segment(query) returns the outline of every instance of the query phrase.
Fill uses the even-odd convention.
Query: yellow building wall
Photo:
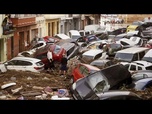
[[[152,19],[152,14],[120,14],[117,16],[124,19],[126,23],[130,24],[134,21],[138,21],[137,20],[141,21],[146,17],[151,17]]]
[[[50,32],[51,37],[52,36],[58,33],[56,32],[60,30],[56,30],[60,28],[56,27],[59,26],[57,24],[59,21],[59,19],[49,19],[51,20],[47,20],[46,23],[46,36],[50,35],[49,34],[48,32]],[[50,31],[48,31],[48,26],[50,22]],[[53,29],[53,34],[52,31],[52,27]],[[53,24],[52,23],[54,23],[54,27]]]

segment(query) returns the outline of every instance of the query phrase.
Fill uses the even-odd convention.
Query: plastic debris
[[[65,97],[69,96],[68,90],[66,89],[59,89],[58,92],[58,97]]]
[[[1,89],[4,89],[14,85],[15,85],[17,84],[13,82],[11,83],[5,84],[1,86]]]

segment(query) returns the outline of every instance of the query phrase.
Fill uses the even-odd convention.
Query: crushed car
[[[74,99],[79,100],[85,100],[89,99],[92,100],[97,99],[97,95],[103,92],[105,92],[109,90],[117,90],[125,84],[128,85],[132,83],[132,80],[130,72],[122,65],[120,64],[116,64],[118,65],[113,65],[91,74],[83,78],[81,78],[75,82],[71,85],[70,91]]]

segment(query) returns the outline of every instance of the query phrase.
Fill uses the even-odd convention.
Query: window
[[[102,55],[102,53],[98,54],[94,57],[94,60],[100,58]]]
[[[44,45],[43,43],[38,43],[40,44],[36,44],[32,49],[37,48]]]
[[[150,67],[146,67],[146,70],[152,70],[152,66],[148,66]]]
[[[75,47],[70,48],[67,52],[67,56],[68,56],[72,53],[74,52]]]
[[[104,80],[100,81],[100,82],[96,84],[95,89],[96,92],[103,92],[103,90],[106,85],[106,84],[105,80]]]
[[[52,51],[56,54],[60,52],[61,48],[61,46],[57,45],[56,44],[54,51]]]
[[[17,64],[17,60],[11,60],[13,61],[9,61],[8,64],[9,65],[16,65]]]
[[[132,77],[133,77],[133,80],[139,80],[144,78],[144,75],[145,75],[146,78],[146,76],[149,77],[145,74],[134,74]]]
[[[36,58],[41,60],[45,58],[47,58],[47,53],[42,53],[44,54],[37,55]]]
[[[130,70],[136,71],[136,66],[135,65],[131,65]]]
[[[142,67],[138,66],[138,70],[142,70]]]
[[[85,68],[85,66],[81,65],[80,64],[79,70],[82,75],[83,73],[83,72]]]
[[[138,53],[134,54],[132,61],[134,61],[138,60]]]
[[[84,71],[83,69],[83,74],[85,77],[89,75],[89,69],[85,67]]]
[[[145,87],[145,88],[149,88],[152,87],[152,81],[149,81]]]
[[[26,66],[31,66],[33,64],[30,62],[26,61],[22,61],[23,65]]]
[[[19,60],[18,60],[16,65],[20,66],[31,65],[31,63],[25,61]]]
[[[145,54],[145,51],[141,52],[139,54],[139,59],[141,60]]]

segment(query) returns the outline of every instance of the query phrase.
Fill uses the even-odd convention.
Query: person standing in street
[[[65,54],[63,54],[63,56],[61,60],[61,64],[59,73],[62,77],[62,75],[66,75],[67,69],[67,62],[68,62],[67,58]]]
[[[51,49],[49,49],[47,53],[48,63],[49,61],[47,71],[48,73],[50,69],[51,71],[53,67],[54,69],[54,64],[53,57]]]

